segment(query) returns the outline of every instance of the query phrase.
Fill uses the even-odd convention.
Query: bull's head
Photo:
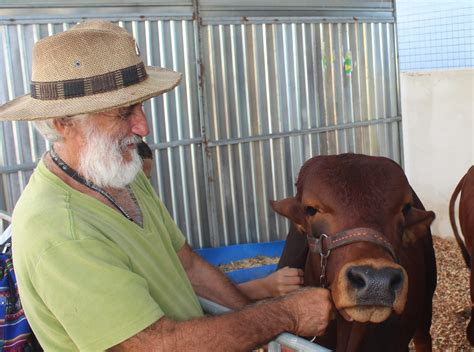
[[[414,244],[422,236],[426,234],[434,217],[434,212],[423,210],[414,206],[414,196],[402,169],[394,162],[387,158],[350,154],[335,156],[321,156],[310,159],[303,165],[298,178],[296,196],[271,203],[275,211],[291,220],[302,236],[307,236],[310,249],[305,268],[305,284],[315,286],[327,283],[330,290],[336,307],[343,317],[348,320],[377,323],[386,320],[393,312],[400,314],[404,309],[407,298],[409,277],[398,259],[404,255],[403,249]]]

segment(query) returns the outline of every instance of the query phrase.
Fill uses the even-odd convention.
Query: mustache
[[[119,148],[121,152],[123,152],[127,149],[130,144],[134,144],[135,145],[141,142],[141,138],[139,136],[135,135],[132,136],[123,138],[119,143]]]

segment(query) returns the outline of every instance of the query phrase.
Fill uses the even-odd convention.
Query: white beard
[[[132,161],[124,161],[123,153],[129,144],[137,144],[140,140],[139,136],[135,136],[120,138],[114,138],[98,133],[91,124],[84,127],[86,138],[86,146],[80,156],[79,165],[79,171],[86,179],[91,181],[101,188],[111,187],[112,188],[123,188],[132,182],[142,167],[142,161],[138,153],[136,148],[130,150]]]

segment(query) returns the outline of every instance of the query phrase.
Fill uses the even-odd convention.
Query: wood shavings
[[[433,351],[474,351],[467,340],[465,331],[470,317],[471,304],[469,290],[469,277],[470,273],[465,264],[458,246],[454,239],[445,239],[437,236],[433,236],[434,245],[437,264],[438,276],[438,281],[437,286],[433,300],[433,317],[431,331],[433,346]]]
[[[265,265],[273,264],[277,264],[279,260],[279,257],[256,256],[254,257],[243,260],[234,261],[227,264],[222,264],[217,266],[221,271],[226,272],[254,267]]]

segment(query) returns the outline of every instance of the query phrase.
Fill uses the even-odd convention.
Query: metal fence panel
[[[247,20],[233,24],[209,24],[203,28],[203,52],[204,66],[213,68],[211,73],[205,77],[209,147],[212,151],[213,190],[215,197],[216,224],[218,237],[213,240],[216,245],[224,245],[281,239],[287,231],[286,222],[276,216],[269,206],[269,199],[280,199],[293,193],[297,173],[303,162],[313,155],[355,152],[388,156],[400,162],[400,141],[398,137],[398,102],[394,26],[391,22],[367,22],[353,21],[328,23],[321,19],[312,19],[311,22],[280,23]],[[388,118],[395,119],[387,125],[383,122]]]

